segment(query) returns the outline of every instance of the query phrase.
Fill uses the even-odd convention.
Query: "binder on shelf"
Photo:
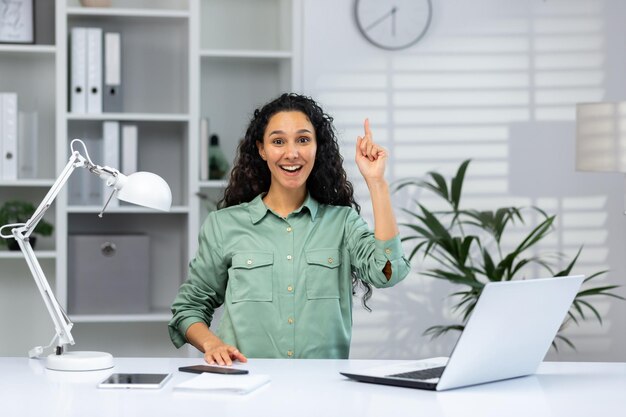
[[[71,28],[70,43],[70,112],[75,113],[87,113],[87,100],[86,96],[87,84],[87,28],[79,27]]]
[[[103,124],[103,158],[102,160],[104,165],[113,168],[118,169],[120,161],[120,151],[119,128],[119,122],[115,121],[105,121]],[[103,189],[103,196],[105,202],[112,191],[112,188],[103,183],[102,185]],[[119,207],[119,200],[116,198],[112,198],[109,203],[109,207]]]
[[[18,114],[18,178],[23,179],[32,179],[37,178],[38,174],[38,114],[36,111],[30,112],[23,112],[21,110]]]
[[[122,112],[122,97],[121,60],[121,34],[117,32],[107,32],[104,36],[104,79],[103,102],[103,108],[104,112]]]
[[[208,153],[209,147],[209,138],[208,123],[209,123],[207,118],[202,118],[200,122],[200,152],[199,156],[200,178],[201,181],[205,181],[209,179],[209,157]]]
[[[102,29],[100,28],[87,28],[87,113],[92,114],[98,114],[102,112]]]
[[[99,206],[103,203],[102,186],[102,182],[100,178],[86,171],[82,173],[87,180],[82,194],[86,197],[85,204]],[[85,142],[90,155],[93,161],[101,161],[103,152],[103,140],[100,138],[88,138]]]
[[[18,177],[18,157],[17,153],[18,131],[17,127],[18,123],[18,115],[17,104],[18,100],[17,93],[0,93],[0,99],[2,102],[2,111],[0,115],[0,124],[2,127],[0,140],[2,140],[2,179],[7,180],[16,180]]]
[[[121,155],[122,157],[121,170],[123,174],[128,175],[138,171],[138,130],[137,125],[129,124],[122,125],[121,144],[122,150]]]
[[[68,181],[68,204],[71,206],[77,206],[86,205],[86,203],[83,199],[83,183],[86,182],[82,172],[80,172],[75,175],[71,176]]]
[[[96,176],[85,170],[81,170],[70,177],[68,181],[69,195],[69,204],[73,206],[98,206],[103,203],[102,192],[102,181]],[[95,138],[83,137],[82,139],[88,150],[90,158],[95,162],[102,161],[102,144],[103,140],[100,138]]]

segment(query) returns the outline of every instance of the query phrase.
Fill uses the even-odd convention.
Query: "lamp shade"
[[[117,198],[120,200],[146,207],[162,211],[170,211],[172,200],[171,190],[166,181],[159,176],[149,172],[136,172],[127,176],[120,175],[120,179],[117,193]]]
[[[626,173],[626,102],[601,102],[597,103],[582,103],[576,105],[576,169],[580,171],[621,172]]]

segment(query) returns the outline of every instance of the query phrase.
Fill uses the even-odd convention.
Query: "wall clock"
[[[389,50],[398,50],[407,48],[418,42],[425,34],[431,22],[432,14],[432,5],[431,0],[354,0],[354,14],[357,26],[362,36],[369,42],[377,47]]]

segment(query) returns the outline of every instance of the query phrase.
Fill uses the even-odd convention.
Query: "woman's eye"
[[[300,137],[299,140],[299,142],[303,143],[307,143],[310,142],[310,138],[308,137]]]
[[[280,145],[284,143],[283,139],[273,139],[272,142],[273,144]]]

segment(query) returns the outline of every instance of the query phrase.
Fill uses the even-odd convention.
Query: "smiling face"
[[[275,114],[269,120],[263,136],[263,142],[257,142],[258,152],[267,163],[271,174],[271,184],[270,189],[274,192],[291,192],[296,191],[303,196],[306,192],[306,182],[314,166],[317,147],[315,129],[306,115],[299,111],[284,111]]]

